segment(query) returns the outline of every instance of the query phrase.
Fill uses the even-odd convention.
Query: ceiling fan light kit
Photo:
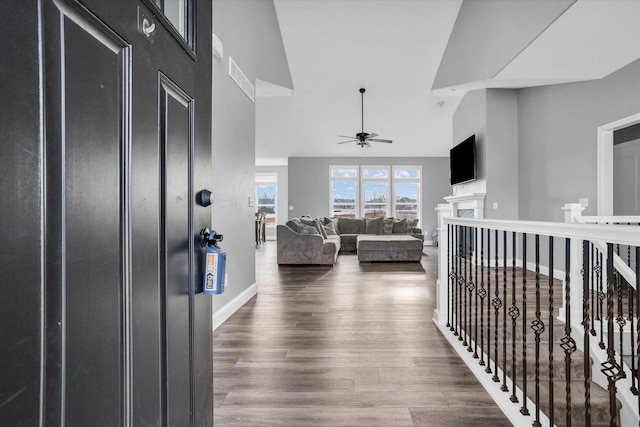
[[[368,133],[364,132],[364,98],[365,88],[360,88],[359,91],[361,95],[361,117],[362,131],[354,135],[356,136],[350,136],[338,135],[338,137],[351,139],[337,143],[339,144],[343,144],[351,142],[356,142],[359,146],[363,148],[367,148],[371,146],[370,142],[392,143],[392,140],[383,139],[375,138],[379,136],[379,135],[375,133]]]

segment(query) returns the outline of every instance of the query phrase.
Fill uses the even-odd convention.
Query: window
[[[277,223],[276,209],[277,193],[277,174],[256,174],[256,198],[257,202],[256,207],[256,212],[264,212],[266,215],[266,226],[275,226]]]
[[[362,192],[363,194],[362,216],[368,218],[387,217],[390,211],[389,202],[389,166],[362,166]]]
[[[421,202],[420,198],[421,166],[393,166],[393,176],[394,210],[395,216],[401,218],[420,219],[420,206]]]
[[[335,217],[359,217],[372,218],[393,216],[399,218],[420,219],[421,193],[421,166],[374,166],[330,166],[331,196],[330,214]]]
[[[359,187],[358,182],[358,166],[330,166],[331,192],[331,216],[338,217],[349,217],[353,218],[358,216],[358,191]]]

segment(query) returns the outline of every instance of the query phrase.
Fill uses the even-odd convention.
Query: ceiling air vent
[[[229,57],[229,75],[237,84],[248,97],[252,102],[255,102],[255,89],[253,85],[242,71],[231,57]]]

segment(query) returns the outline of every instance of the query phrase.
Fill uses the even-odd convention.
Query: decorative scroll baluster
[[[456,306],[457,298],[456,299],[457,293],[456,294],[457,285],[457,254],[456,250],[457,244],[457,235],[456,233],[457,225],[452,225],[452,269],[453,267],[452,276],[452,291],[452,323],[450,329],[454,334],[454,336],[457,335],[456,327],[457,309],[457,304]]]
[[[571,240],[567,238],[565,241],[565,326],[564,330],[565,334],[561,340],[561,347],[565,353],[565,371],[566,417],[566,426],[571,427],[571,408],[572,404],[571,397],[571,354],[576,351],[576,344],[571,335],[571,301],[570,297],[571,291],[570,275],[571,265],[570,246]]]
[[[636,370],[635,349],[636,343],[634,331],[635,331],[634,326],[634,308],[637,291],[634,291],[633,287],[629,283],[627,287],[628,291],[629,312],[628,317],[630,324],[629,328],[630,332],[631,366],[631,376],[632,384],[629,390],[634,394],[638,395],[638,390],[636,386]],[[631,266],[629,259],[629,266]]]
[[[474,353],[473,357],[476,359],[479,358],[478,351],[477,353],[478,345],[478,294],[477,290],[478,276],[478,265],[477,261],[478,257],[478,235],[477,228],[474,227],[474,253],[475,275],[475,285],[476,289],[475,296],[475,318],[474,341]]]
[[[454,277],[453,272],[451,268],[451,257],[452,253],[451,249],[453,242],[451,230],[452,225],[447,224],[447,272],[448,272],[447,277],[447,320],[446,327],[451,329],[451,325],[450,300],[451,296],[450,293],[451,283]]]
[[[460,248],[459,235],[459,230],[460,226],[456,224],[454,232],[455,247],[456,255],[454,264],[456,281],[455,279],[454,298],[454,310],[455,314],[454,327],[454,336],[459,336],[459,302],[458,293],[460,276],[459,265]]]
[[[480,278],[481,283],[478,292],[480,299],[480,357],[479,366],[485,366],[484,355],[484,302],[487,292],[485,288],[484,275],[484,229],[480,229],[480,259],[481,263]]]
[[[463,303],[465,279],[463,273],[463,267],[464,247],[463,226],[459,226],[458,229],[458,282],[458,290],[457,288],[458,295],[458,340],[463,341],[464,316],[463,307]]]
[[[487,301],[487,366],[485,370],[486,373],[492,373],[491,364],[491,308],[492,304]],[[490,269],[491,251],[491,230],[487,229],[487,295],[490,296],[491,294],[491,273]]]
[[[539,244],[539,235],[535,234],[535,283],[536,289],[535,293],[536,297],[536,319],[532,322],[531,327],[535,335],[535,414],[536,416],[533,425],[535,427],[541,426],[540,419],[540,368],[539,364],[540,358],[540,335],[544,332],[545,326],[541,319],[540,296],[540,269],[539,265],[540,261]]]
[[[617,412],[617,405],[616,396],[617,390],[616,383],[621,377],[621,368],[618,364],[615,357],[614,328],[614,315],[613,311],[614,299],[614,284],[613,261],[613,244],[607,242],[607,335],[607,360],[602,365],[603,369],[601,370],[608,380],[609,403],[610,421],[610,426],[616,426]]]
[[[595,272],[595,268],[591,268],[588,270],[584,270],[590,272],[591,278],[591,284],[590,288],[591,292],[591,327],[590,331],[591,335],[596,336],[597,334],[595,328],[595,321],[599,319],[599,315],[597,311],[595,302],[596,298],[597,282],[594,276]],[[595,266],[594,257],[594,245],[592,242],[590,245],[591,261],[587,265]],[[588,277],[588,273],[584,273],[587,275],[587,279]],[[587,251],[587,257],[589,256]]]
[[[507,339],[506,335],[507,327],[507,304],[508,299],[507,290],[507,242],[506,231],[503,231],[503,302],[504,300],[503,309],[503,360],[502,358],[503,366],[502,370],[503,372],[503,376],[501,388],[502,391],[507,392],[509,390],[507,385],[506,374],[507,350]]]
[[[549,317],[548,321],[549,329],[548,335],[549,343],[549,352],[548,356],[549,366],[549,406],[550,404],[549,415],[550,425],[554,425],[554,391],[553,382],[554,368],[553,364],[554,360],[553,354],[554,338],[553,330],[554,318],[554,292],[553,283],[554,279],[553,275],[554,271],[554,239],[551,235],[549,238],[549,270],[548,279],[549,313]]]
[[[469,352],[473,352],[473,347],[471,346],[472,340],[475,341],[477,340],[477,336],[472,336],[473,324],[473,318],[472,314],[473,310],[473,292],[475,288],[475,283],[473,277],[473,259],[471,259],[475,257],[475,251],[472,256],[471,250],[473,243],[473,238],[472,228],[467,228],[468,233],[467,234],[469,238],[470,242],[468,242],[467,247],[469,250],[468,258],[469,270],[467,285],[469,304],[468,322],[469,330],[468,336],[469,338],[467,350]]]
[[[638,309],[639,314],[640,312],[640,247],[636,247],[635,252],[635,263],[636,285],[636,290],[635,294],[636,306]],[[639,318],[637,323],[636,321],[636,347],[637,367],[640,372],[640,320]],[[640,408],[640,392],[637,393],[638,397],[638,408]],[[639,375],[637,370],[634,376]]]
[[[624,338],[624,334],[623,329],[627,322],[623,315],[622,284],[621,276],[618,271],[614,271],[614,283],[616,287],[617,305],[617,313],[616,322],[619,326],[620,346],[620,353],[619,351],[620,360],[619,364],[621,368],[620,377],[622,378],[626,378],[626,374],[624,371],[623,348]],[[618,247],[619,252],[619,244]]]
[[[598,279],[598,294],[600,318],[600,340],[599,345],[601,349],[605,349],[605,345],[603,341],[604,333],[603,334],[604,322],[603,303],[605,299],[606,295],[603,289],[602,261],[603,263],[602,255],[598,249],[596,249],[596,257],[598,258],[598,262],[595,266],[596,270],[596,275]]]
[[[463,247],[462,251],[463,257],[462,264],[463,262],[463,280],[461,288],[462,296],[464,303],[463,318],[463,322],[464,334],[462,338],[463,343],[462,344],[463,346],[467,346],[467,338],[469,329],[467,313],[467,294],[466,290],[468,286],[467,275],[467,260],[468,256],[467,235],[467,227],[462,227],[462,243]]]
[[[526,264],[527,266],[527,234],[523,232],[522,239],[523,243],[522,248],[523,253],[522,258],[523,271],[522,288],[523,301],[522,302],[522,340],[523,338],[522,349],[523,395],[523,405],[520,410],[520,413],[527,416],[530,415],[527,406],[527,351],[526,347],[527,343],[526,337],[527,333],[527,324],[526,317],[527,307],[526,303],[527,281],[526,277],[527,273]]]
[[[511,283],[512,287],[512,304],[509,310],[509,314],[512,320],[512,394],[510,398],[511,402],[517,403],[518,399],[516,393],[516,382],[517,372],[516,368],[517,364],[516,355],[516,320],[519,316],[519,310],[516,305],[516,259],[515,261],[516,253],[516,233],[512,231],[512,279]],[[523,372],[523,377],[527,374]]]
[[[499,317],[499,311],[502,305],[502,302],[499,296],[499,269],[498,256],[499,252],[498,237],[498,230],[495,230],[495,296],[492,302],[495,312],[495,320],[494,355],[494,367],[495,371],[492,380],[495,382],[500,382],[500,379],[497,374],[498,372],[499,357],[498,353],[499,339],[498,333]]]
[[[594,331],[593,324],[590,320],[590,304],[591,306],[591,313],[593,313],[593,306],[595,303],[593,290],[594,286],[592,268],[591,270],[589,251],[590,247],[589,242],[585,240],[583,243],[583,308],[583,320],[582,324],[584,329],[583,353],[584,355],[583,364],[585,395],[585,426],[591,427],[591,398],[590,394],[591,378],[590,339],[591,335],[590,331]],[[590,287],[592,291],[591,296],[591,302],[589,299],[589,293]],[[591,260],[593,260],[593,247],[591,244],[591,249],[592,253]],[[591,273],[591,283],[589,277]]]

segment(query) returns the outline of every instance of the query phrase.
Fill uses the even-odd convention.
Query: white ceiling
[[[293,91],[279,91],[271,84],[256,82],[258,97],[256,101],[256,164],[286,163],[287,157],[328,156],[447,156],[452,144],[451,118],[464,91],[480,87],[523,87],[562,82],[601,78],[640,57],[640,0],[581,0],[573,5],[497,74],[492,80],[465,84],[431,93],[431,87],[461,4],[461,0],[274,0],[294,87]],[[363,150],[354,143],[338,145],[338,135],[351,135],[361,131],[359,87],[366,88],[364,103],[364,132],[375,132],[382,138],[394,140],[393,144],[376,144]]]

